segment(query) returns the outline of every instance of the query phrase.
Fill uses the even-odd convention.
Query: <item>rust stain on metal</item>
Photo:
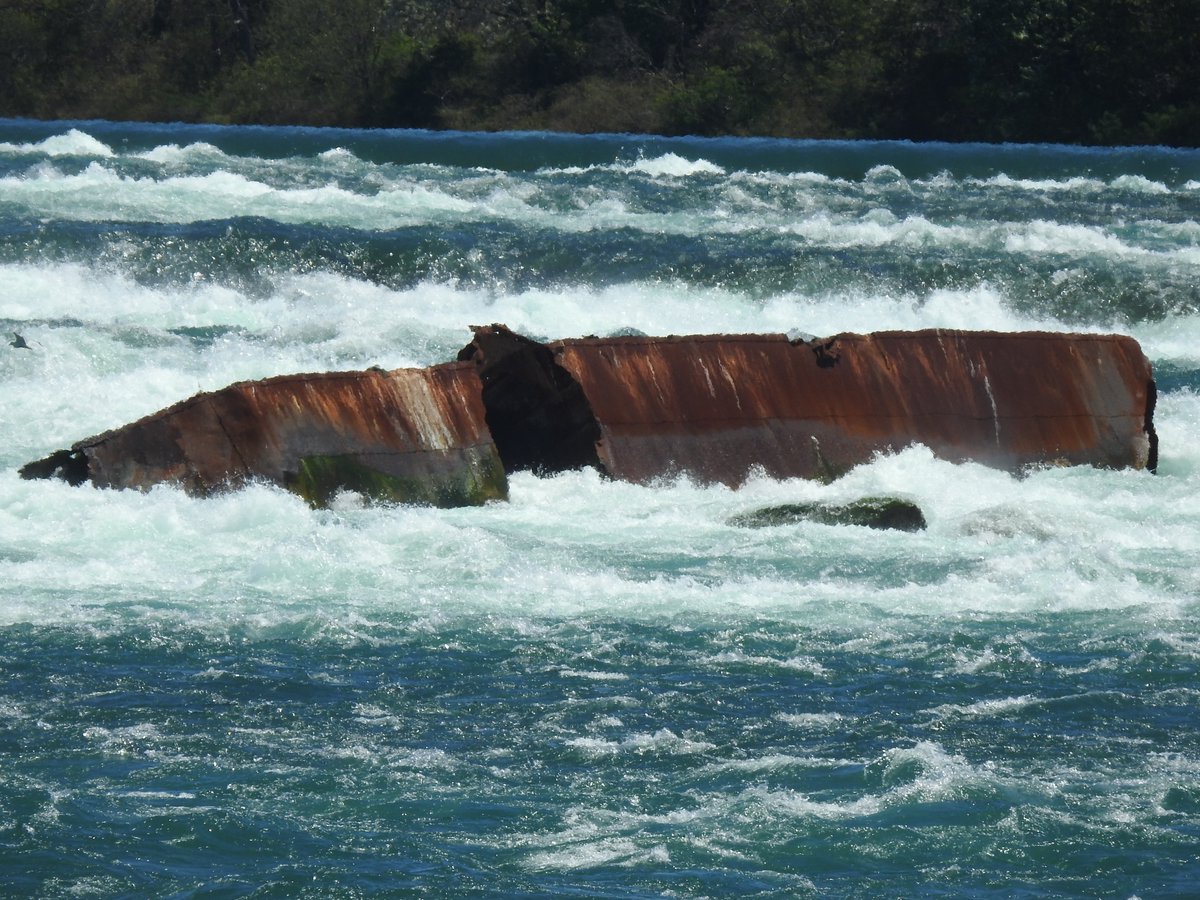
[[[425,499],[422,484],[489,483],[480,500],[504,494],[503,471],[486,425],[477,376],[472,366],[453,363],[424,369],[304,374],[238,383],[215,392],[201,394],[126,426],[79,442],[72,447],[75,464],[87,467],[72,480],[88,480],[100,487],[147,488],[162,482],[175,483],[198,495],[258,479],[326,496],[338,485],[321,483],[312,489],[305,480],[338,478],[338,472],[352,472],[352,480],[372,479],[387,486],[394,499],[404,500],[405,485],[417,485],[415,499]],[[316,460],[324,467],[319,475],[306,471]]]
[[[774,477],[832,478],[878,454],[920,442],[952,461],[973,460],[1013,471],[1036,464],[1085,464],[1108,467],[1154,468],[1157,453],[1152,423],[1154,392],[1151,369],[1135,340],[1113,335],[931,331],[841,335],[807,342],[791,342],[783,335],[590,338],[552,342],[553,363],[578,384],[596,430],[596,463],[612,477],[642,482],[682,472],[703,481],[739,484],[756,468]],[[487,380],[490,352],[511,362],[514,336],[500,325],[477,329],[473,355]]]
[[[474,328],[474,338],[454,362],[422,369],[296,375],[242,383],[191,398],[144,419],[87,440],[22,468],[23,477],[59,477],[75,483],[144,488],[168,481],[200,494],[257,479],[287,486],[320,505],[342,488],[403,502],[461,505],[506,496],[506,473],[526,469],[542,474],[593,465],[614,478],[642,482],[682,473],[702,481],[738,485],[757,469],[777,478],[833,478],[877,455],[920,443],[948,461],[972,460],[1013,471],[1044,463],[1154,469],[1158,450],[1153,425],[1155,393],[1150,365],[1135,340],[1117,335],[970,332],[943,330],[841,335],[801,342],[779,335],[584,338],[542,344],[495,325]]]
[[[920,442],[951,461],[971,459],[1012,470],[1032,464],[1058,461],[1141,467],[1150,462],[1150,440],[1144,429],[1151,378],[1148,364],[1132,340],[1108,336],[1016,335],[924,332],[842,335],[810,345],[790,343],[784,336],[678,339],[653,345],[627,340],[608,342],[566,342],[559,362],[580,381],[604,432],[601,459],[612,474],[642,480],[677,469],[714,481],[738,484],[754,465],[777,477],[825,477],[841,473],[878,453]],[[637,389],[642,361],[657,375],[654,393]],[[697,372],[715,368],[730,376],[714,386]]]

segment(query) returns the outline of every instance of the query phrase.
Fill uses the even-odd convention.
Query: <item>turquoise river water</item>
[[[30,349],[0,345],[0,894],[15,897],[445,897],[1156,898],[1200,895],[1200,151],[378,132],[0,121],[0,331],[22,333]],[[510,501],[456,511],[368,505],[348,494],[323,511],[268,485],[198,500],[166,486],[141,494],[20,480],[18,467],[51,451],[231,381],[295,372],[426,365],[451,359],[477,325],[497,321],[540,339],[611,333],[834,332],[932,327],[1129,333],[1156,367],[1159,473],[1057,468],[1014,474],[939,460],[919,445],[880,458],[829,484],[756,478],[738,491],[681,480],[645,486],[605,481],[592,471],[512,478]],[[915,534],[808,523],[749,530],[729,520],[769,503],[848,500],[898,494],[921,505],[929,528]]]

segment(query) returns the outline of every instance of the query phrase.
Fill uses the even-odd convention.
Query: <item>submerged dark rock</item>
[[[199,495],[258,479],[282,485],[323,506],[341,489],[386,501],[458,506],[506,497],[508,472],[530,470],[543,475],[592,465],[613,478],[643,483],[677,475],[736,486],[756,471],[777,478],[833,479],[879,454],[920,442],[948,461],[972,460],[1016,472],[1030,465],[1077,464],[1154,469],[1158,450],[1153,421],[1155,390],[1149,363],[1134,340],[1125,336],[944,331],[896,332],[791,340],[783,334],[650,337],[638,334],[541,343],[496,325],[478,328],[457,362],[415,369],[295,375],[238,384],[189,400],[26,465],[21,476],[125,488],[173,482]]]
[[[807,521],[830,525],[851,525],[879,529],[889,529],[910,532],[924,530],[927,524],[923,512],[917,504],[899,497],[862,498],[845,505],[831,505],[816,503],[801,503],[776,505],[741,514],[730,519],[729,524],[740,527],[759,528],[787,525]]]

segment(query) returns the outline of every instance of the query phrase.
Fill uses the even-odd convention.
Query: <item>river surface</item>
[[[445,897],[1156,898],[1197,896],[1200,861],[1200,151],[461,134],[0,121],[0,330],[24,335],[29,349],[0,344],[0,894],[16,897]],[[644,486],[605,481],[592,471],[511,478],[509,502],[456,510],[368,505],[348,494],[323,511],[269,485],[198,500],[166,486],[142,494],[20,480],[21,464],[191,396],[238,380],[309,371],[428,365],[452,359],[476,325],[498,322],[542,340],[635,330],[651,334],[868,331],[927,327],[1125,333],[1138,339],[1156,369],[1159,473],[1055,467],[1016,475],[937,459],[920,445],[881,457],[828,484],[755,478],[738,491],[679,480]],[[884,495],[915,500],[929,524],[916,534],[807,523],[749,530],[730,520],[763,505]]]

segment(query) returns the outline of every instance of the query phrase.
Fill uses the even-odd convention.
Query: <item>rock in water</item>
[[[915,503],[899,498],[881,497],[877,498],[864,498],[845,505],[828,505],[816,503],[802,503],[771,506],[739,515],[730,519],[729,524],[741,527],[759,528],[792,524],[803,521],[811,521],[829,525],[854,525],[877,529],[888,529],[912,532],[926,529],[926,521],[921,509]]]

